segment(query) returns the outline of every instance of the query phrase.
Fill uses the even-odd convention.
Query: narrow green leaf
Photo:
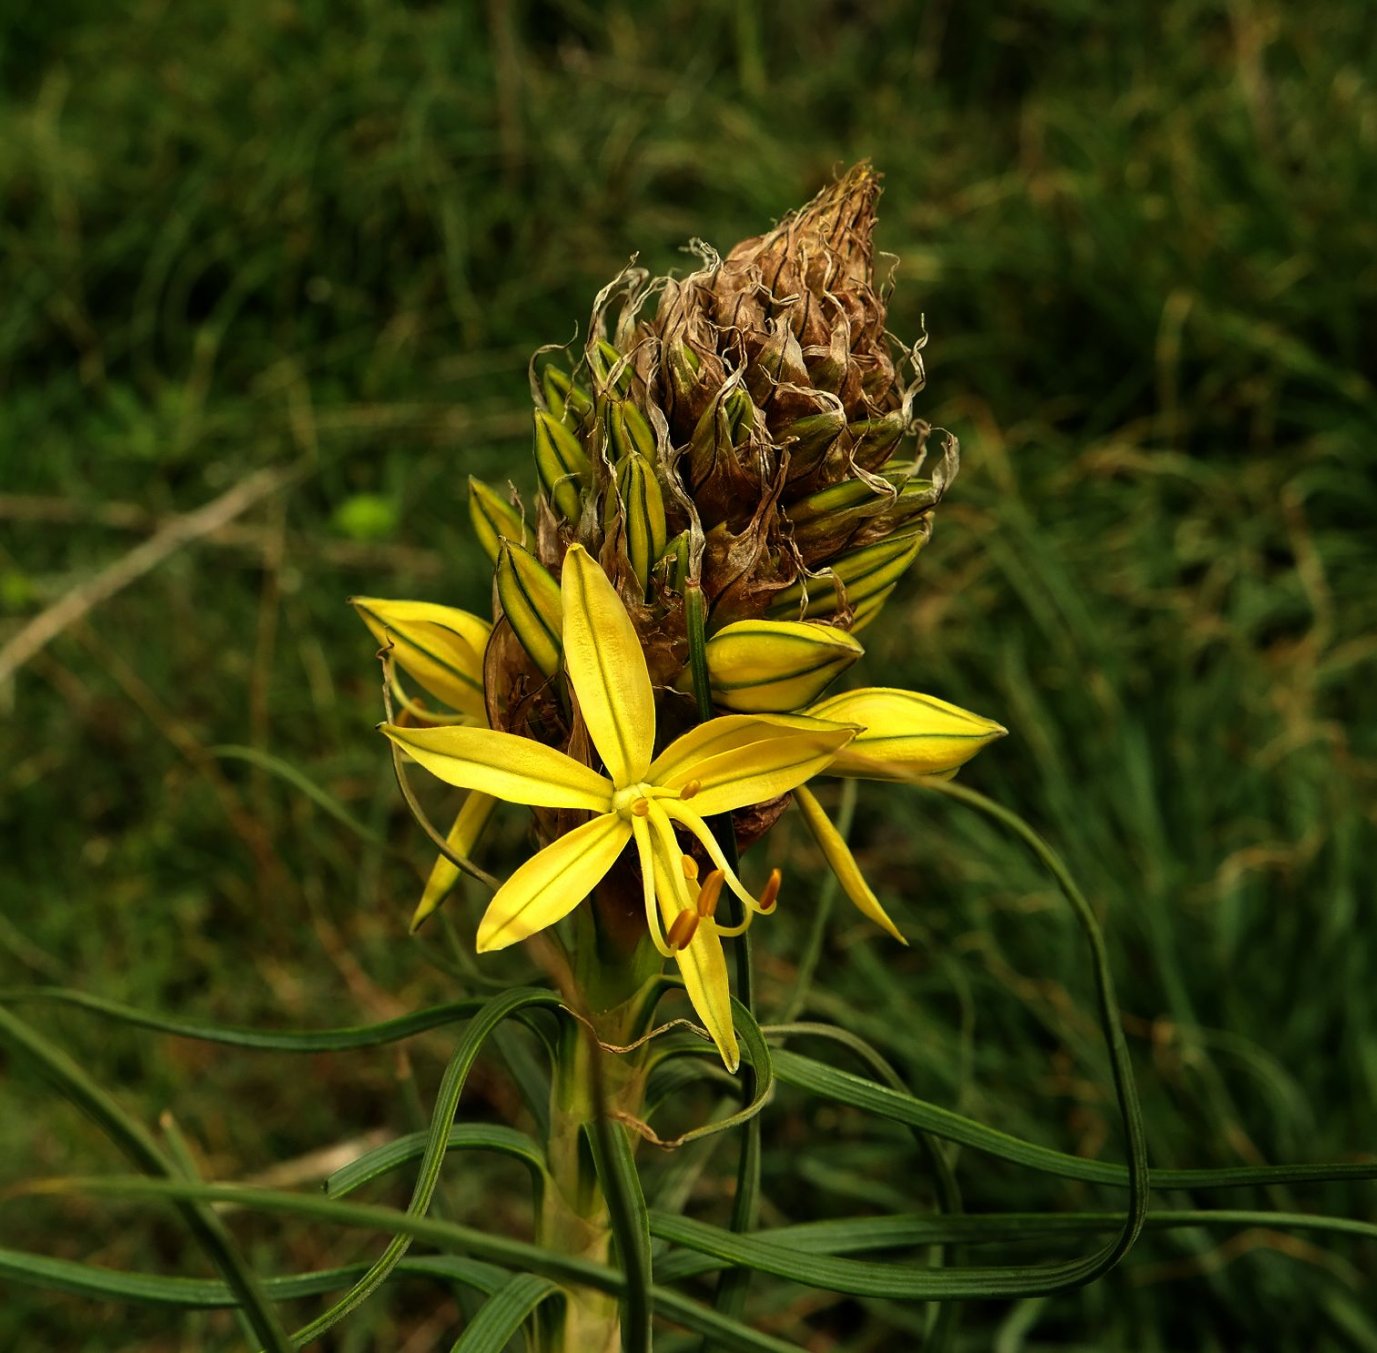
[[[632,1154],[627,1129],[600,1113],[592,1123],[585,1125],[586,1136],[609,1209],[609,1216],[625,1281],[625,1294],[622,1306],[622,1327],[623,1353],[651,1353],[651,1305],[652,1261],[648,1212]]]
[[[488,1000],[465,1031],[447,1067],[439,1091],[424,1156],[407,1210],[407,1216],[424,1216],[434,1194],[447,1149],[448,1137],[467,1076],[491,1030],[519,1009],[535,1005],[559,1005],[560,999],[555,993],[534,988],[518,988]],[[367,1300],[379,1288],[411,1244],[411,1236],[402,1231],[392,1238],[382,1255],[356,1284],[327,1310],[294,1333],[292,1339],[297,1346],[309,1344]]]
[[[507,1237],[488,1234],[471,1227],[376,1206],[328,1199],[321,1193],[298,1193],[241,1185],[126,1176],[48,1180],[30,1186],[26,1192],[69,1193],[108,1198],[231,1203],[242,1208],[318,1220],[347,1227],[403,1234],[447,1250],[456,1250],[566,1284],[575,1283],[620,1296],[625,1286],[622,1275],[606,1267]],[[713,1335],[721,1349],[750,1353],[798,1353],[794,1345],[753,1330],[671,1290],[656,1285],[651,1293],[657,1315],[696,1333]],[[97,1295],[111,1295],[108,1270],[94,1270],[93,1280],[104,1284]],[[62,1265],[66,1280],[74,1283],[82,1265]],[[412,1271],[423,1272],[434,1260],[412,1259]]]
[[[425,1155],[430,1139],[429,1132],[416,1132],[395,1139],[365,1153],[330,1175],[326,1182],[326,1193],[333,1198],[343,1198],[365,1184]],[[544,1187],[546,1176],[544,1155],[538,1143],[520,1131],[496,1124],[461,1124],[450,1127],[445,1150],[484,1150],[496,1152],[519,1160],[529,1168],[533,1182],[538,1189]]]
[[[31,1057],[45,1078],[66,1098],[88,1115],[135,1165],[149,1174],[176,1181],[181,1174],[176,1164],[165,1155],[150,1134],[80,1068],[64,1051],[52,1044],[22,1020],[0,1007],[0,1040]],[[178,1210],[216,1268],[223,1274],[254,1334],[270,1353],[285,1353],[290,1347],[287,1336],[266,1298],[259,1283],[213,1213],[204,1204],[187,1195]]]
[[[520,1274],[513,1277],[486,1301],[452,1348],[451,1353],[501,1353],[538,1306],[553,1296],[562,1298],[561,1288],[549,1279],[530,1274]]]

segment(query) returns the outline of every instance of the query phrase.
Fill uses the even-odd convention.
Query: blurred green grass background
[[[1108,926],[1157,1165],[1342,1158],[1371,1149],[1377,1078],[1374,840],[1377,220],[1365,202],[1377,156],[1377,10],[1333,0],[1302,8],[1243,0],[1093,6],[1074,0],[982,4],[731,0],[451,4],[246,0],[234,5],[17,1],[0,18],[0,640],[185,512],[265,467],[303,463],[305,474],[222,531],[186,547],[67,630],[0,691],[0,985],[50,982],[224,1022],[310,1027],[385,1017],[454,994],[455,983],[405,931],[429,849],[399,803],[380,741],[374,647],[343,601],[355,591],[487,605],[464,497],[469,473],[531,485],[525,363],[536,344],[565,340],[631,253],[656,270],[689,267],[682,245],[750,236],[866,155],[887,175],[878,243],[900,259],[890,325],[905,337],[931,329],[924,414],[962,437],[965,465],[923,560],[869,640],[868,680],[913,685],[1003,720],[1013,733],[972,767],[968,780],[1028,816],[1067,856]],[[947,802],[862,790],[854,840],[914,946],[903,953],[839,910],[804,1009],[870,1036],[926,1096],[1053,1145],[1112,1157],[1119,1147],[1080,938],[1053,889],[1012,843]],[[1126,1269],[1084,1293],[966,1312],[966,1350],[1377,1349],[1370,1247],[1188,1232],[1148,1236]],[[446,1046],[296,1061],[207,1050],[62,1013],[43,1023],[146,1120],[171,1107],[216,1177],[247,1178],[371,1132],[410,1130],[428,1102]],[[767,1222],[928,1205],[923,1172],[901,1134],[784,1093],[766,1121]],[[0,1300],[0,1346],[22,1350],[235,1348],[228,1317],[131,1312],[13,1287]],[[127,1267],[184,1270],[184,1236],[173,1219],[112,1205],[28,1201],[0,1204],[2,1243]],[[0,1069],[0,1183],[114,1164],[94,1131],[17,1063]],[[757,1323],[812,1350],[919,1347],[922,1313],[756,1280]],[[821,876],[800,835],[779,831],[766,850],[791,881],[780,915],[757,933],[766,1020],[790,1004]],[[404,1283],[321,1347],[426,1350],[452,1341],[461,1313],[432,1288]],[[967,1156],[960,1171],[973,1210],[1105,1205],[1114,1199]],[[235,1222],[263,1271],[348,1261],[377,1243],[245,1218]],[[525,1233],[515,1176],[449,1168],[451,1213]],[[399,849],[364,843],[279,778],[217,752],[244,743],[286,759]],[[1373,1217],[1368,1186],[1292,1191],[1293,1206]],[[720,1217],[732,1163],[728,1148],[701,1164],[690,1207]],[[466,1112],[509,1120],[520,1106],[495,1065],[477,1079]],[[488,863],[514,861],[524,829],[513,812]],[[453,907],[460,939],[472,931],[473,897]]]

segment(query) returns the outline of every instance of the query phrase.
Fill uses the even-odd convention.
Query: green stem
[[[589,1137],[605,1130],[606,1120],[620,1114],[641,1115],[646,1075],[644,1049],[617,1053],[606,1047],[633,1043],[643,1022],[645,1001],[640,992],[615,1009],[562,1021],[551,1076],[549,1127],[546,1144],[548,1179],[542,1193],[537,1220],[537,1243],[560,1254],[604,1266],[611,1266],[615,1220],[589,1145]],[[542,1353],[620,1353],[622,1342],[621,1306],[615,1293],[585,1287],[571,1288],[562,1306],[548,1307],[540,1333]],[[596,1021],[596,1033],[588,1027],[584,1019]]]
[[[759,1117],[753,1117],[743,1128],[730,1226],[734,1232],[752,1231],[758,1222],[762,1148]],[[705,722],[715,717],[706,651],[706,605],[700,585],[691,581],[686,588],[685,611],[693,687],[699,718]],[[750,933],[746,930],[733,946],[737,998],[753,1018],[755,1014],[753,960]],[[743,1267],[722,1271],[714,1296],[715,1308],[734,1317],[741,1315],[751,1272]],[[730,813],[708,824],[734,869],[737,864],[737,843]],[[753,1102],[758,1091],[756,1067],[749,1061],[743,1061],[739,1070],[741,1102],[746,1106]],[[745,911],[737,898],[724,893],[723,902],[727,924],[740,924]]]

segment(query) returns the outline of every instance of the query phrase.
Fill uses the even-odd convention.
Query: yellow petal
[[[650,762],[655,736],[654,694],[641,645],[627,610],[600,566],[580,545],[570,547],[562,569],[563,637],[566,668],[589,733],[614,783],[620,787],[643,781]]]
[[[431,773],[450,784],[480,791],[502,800],[534,806],[575,808],[604,813],[609,808],[613,788],[605,778],[559,751],[528,738],[484,728],[449,727],[421,729],[382,724],[380,729]]]
[[[687,948],[675,951],[675,957],[693,1008],[717,1047],[728,1070],[735,1073],[740,1063],[739,1049],[733,1026],[729,983],[725,959],[716,924],[712,918],[702,917]],[[670,860],[662,843],[657,839],[655,852],[656,890],[666,930],[684,904],[681,896],[684,892],[682,867],[677,856]]]
[[[821,771],[856,734],[856,728],[795,716],[734,715],[717,718],[699,726],[672,743],[649,770],[650,784],[680,791],[693,780],[699,781],[698,792],[688,801],[694,814],[709,816],[770,799],[788,791]]]
[[[862,913],[902,943],[907,941],[879,902],[863,875],[849,847],[811,792],[801,785],[794,792],[795,801],[800,809],[805,822],[846,895]]]
[[[433,603],[354,596],[350,601],[380,644],[392,643],[395,662],[426,690],[481,725],[488,723],[483,688],[483,657],[491,629],[489,623],[465,611]]]
[[[633,833],[629,821],[617,814],[607,813],[586,823],[554,841],[518,868],[493,898],[479,926],[476,943],[479,952],[497,950],[524,939],[558,921],[575,908],[607,874]]]
[[[446,838],[446,843],[454,853],[465,859],[469,857],[495,811],[498,800],[486,794],[473,792],[466,797]],[[413,914],[410,927],[414,933],[443,903],[459,879],[461,871],[444,855],[438,857],[431,871],[420,901]]]
[[[1007,730],[997,723],[930,696],[894,688],[864,688],[832,696],[811,707],[807,713],[813,717],[862,725],[863,730],[834,760],[826,773],[859,778],[901,780],[922,775],[939,775],[954,771],[989,743],[1005,735]]]

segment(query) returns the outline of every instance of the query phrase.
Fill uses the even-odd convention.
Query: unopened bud
[[[489,623],[467,612],[435,603],[356,597],[350,600],[379,644],[391,645],[395,663],[424,689],[475,722],[487,723],[483,681],[483,657],[491,629]]]
[[[589,365],[596,378],[596,386],[603,389],[610,387],[619,395],[626,395],[630,389],[632,372],[629,363],[624,361],[623,356],[611,342],[600,339],[587,353]]]
[[[548,413],[539,410],[534,413],[535,433],[535,456],[538,472],[547,494],[559,513],[570,522],[578,521],[581,504],[581,491],[588,481],[590,466],[586,453],[574,434]]]
[[[845,605],[857,611],[868,599],[891,590],[916,557],[927,537],[906,535],[881,541],[843,555],[829,563],[830,577],[826,575],[800,580],[778,594],[770,608],[771,616],[797,615],[801,606],[808,617],[824,617],[840,610],[834,578],[844,591]]]
[[[689,443],[689,469],[693,485],[698,486],[724,469],[734,468],[737,464],[736,449],[748,440],[755,425],[755,410],[748,394],[737,385],[714,399],[704,411],[695,428]]]
[[[688,577],[690,536],[689,532],[685,531],[672,539],[665,548],[655,570],[664,580],[669,589],[680,594],[684,592]]]
[[[628,557],[635,575],[644,587],[648,586],[652,569],[665,550],[667,531],[663,494],[652,462],[641,456],[632,454],[617,467],[616,481],[623,522]]]
[[[499,602],[513,632],[539,670],[548,678],[558,673],[562,648],[562,611],[559,585],[546,568],[527,549],[505,541],[497,559],[496,586]]]
[[[777,438],[789,453],[789,478],[796,479],[816,468],[846,428],[846,414],[841,407],[800,418],[780,430]]]
[[[558,420],[576,425],[582,421],[593,408],[593,401],[590,395],[575,383],[571,375],[560,367],[551,365],[545,368],[541,376],[541,389],[550,413]]]
[[[633,403],[627,400],[614,400],[609,403],[606,416],[607,432],[614,459],[620,461],[631,455],[639,455],[654,463],[657,452],[655,437],[651,427],[643,412]]]
[[[491,562],[496,563],[502,540],[510,540],[519,545],[527,544],[526,528],[522,515],[492,488],[471,475],[469,479],[469,505],[471,521],[479,543]]]
[[[864,688],[831,696],[806,710],[809,717],[862,726],[862,730],[827,767],[827,775],[899,781],[917,775],[949,774],[1007,731],[999,724],[931,696],[894,688]]]
[[[813,622],[762,620],[740,621],[723,627],[707,642],[706,653],[713,699],[720,707],[742,713],[786,712],[799,709],[817,700],[829,684],[865,652],[855,639],[838,628]]]

